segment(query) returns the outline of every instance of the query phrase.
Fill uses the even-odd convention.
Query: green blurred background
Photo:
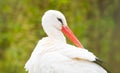
[[[105,62],[109,70],[113,73],[120,73],[120,47],[119,49],[120,43],[120,0],[0,0],[0,73],[26,73],[24,67],[24,65],[30,56],[31,53],[39,40],[46,35],[43,30],[41,24],[41,18],[45,11],[51,9],[59,10],[64,13],[65,16],[70,27],[81,42],[84,46],[86,48],[90,51],[91,51],[97,56]],[[70,43],[72,42],[67,41]]]

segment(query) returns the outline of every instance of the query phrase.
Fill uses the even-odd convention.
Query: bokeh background
[[[31,53],[39,40],[46,35],[43,30],[41,24],[41,18],[45,11],[51,9],[59,10],[64,13],[65,16],[70,27],[81,42],[84,46],[86,48],[90,51],[92,52],[102,60],[103,60],[106,65],[107,68],[113,73],[120,73],[120,47],[119,49],[120,43],[120,0],[0,0],[0,73],[26,73],[24,67],[24,65],[30,56]],[[72,43],[69,40],[68,43]]]

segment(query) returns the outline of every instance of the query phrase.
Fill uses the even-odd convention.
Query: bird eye
[[[59,22],[61,22],[63,25],[63,22],[61,18],[57,18]]]

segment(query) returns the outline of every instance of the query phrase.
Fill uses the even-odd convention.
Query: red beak
[[[76,46],[80,48],[84,48],[82,45],[73,33],[68,26],[62,26],[62,29],[61,29],[64,34],[73,42]]]

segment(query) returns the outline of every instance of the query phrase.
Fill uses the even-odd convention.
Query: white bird
[[[42,18],[42,25],[44,30],[48,36],[43,38],[44,39],[39,40],[38,44],[37,45],[32,53],[30,58],[25,65],[25,68],[28,73],[109,73],[106,70],[99,65],[93,62],[98,58],[94,55],[94,54],[90,52],[86,49],[84,49],[82,45],[75,36],[72,32],[67,25],[67,24],[66,20],[64,16],[61,12],[54,10],[49,10],[47,11],[46,11]],[[74,46],[66,43],[66,38],[65,40],[64,34],[74,43],[77,47]]]

